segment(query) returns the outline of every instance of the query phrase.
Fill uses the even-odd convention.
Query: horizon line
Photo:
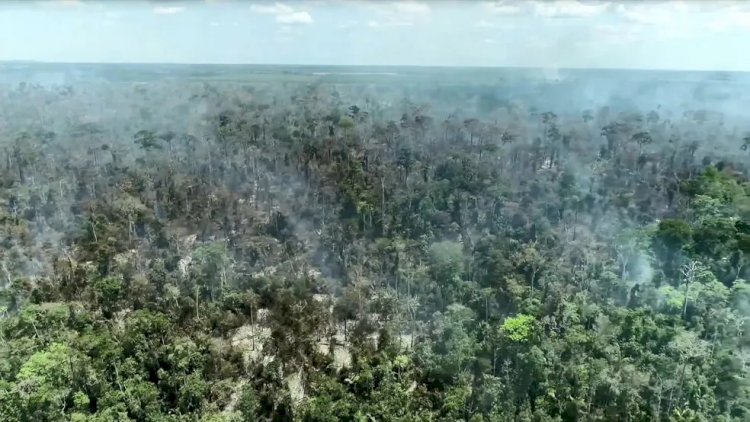
[[[458,69],[513,69],[526,70],[530,69],[541,70],[591,70],[614,71],[634,71],[683,72],[728,73],[750,73],[750,69],[743,70],[715,69],[703,69],[689,68],[683,69],[661,68],[644,68],[590,67],[526,66],[496,65],[430,65],[408,64],[331,64],[309,63],[272,63],[222,62],[144,62],[72,61],[24,60],[0,60],[0,64],[13,63],[38,64],[81,65],[156,65],[179,66],[276,66],[281,67],[285,66],[294,67],[348,67],[419,68]]]

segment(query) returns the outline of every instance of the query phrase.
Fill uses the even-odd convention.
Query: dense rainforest
[[[750,421],[750,196],[747,123],[698,107],[640,109],[636,105],[540,108],[515,99],[449,84],[418,88],[372,83],[180,81],[168,80],[145,83],[97,83],[50,86],[22,84],[0,90],[0,421],[459,421]]]

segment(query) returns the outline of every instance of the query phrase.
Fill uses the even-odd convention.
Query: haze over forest
[[[492,67],[277,65],[51,63],[16,55],[0,67],[0,421],[458,421],[749,421],[750,415],[750,73],[730,71],[683,71]],[[495,14],[550,20],[577,10],[582,20],[623,12],[615,2],[491,3]],[[230,4],[281,24],[316,25],[337,2]],[[112,6],[170,18],[214,6],[200,2],[153,2],[142,10],[115,1]],[[53,16],[87,16],[99,2],[46,3]],[[705,3],[679,10],[715,17],[740,4],[724,3],[712,9]],[[436,2],[411,25],[415,30],[441,16]],[[16,5],[5,7],[43,22],[47,13]],[[402,2],[407,17],[422,3]],[[43,55],[45,48],[35,44],[28,50]]]

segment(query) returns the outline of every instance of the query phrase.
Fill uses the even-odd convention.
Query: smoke
[[[497,152],[499,164],[517,150],[521,161],[534,149],[533,140],[545,134],[538,115],[547,111],[555,112],[562,137],[570,136],[581,141],[563,157],[581,198],[607,188],[607,175],[601,173],[598,149],[607,143],[600,133],[602,124],[625,119],[623,112],[639,117],[631,130],[649,130],[660,136],[660,142],[644,146],[643,153],[658,153],[672,147],[682,155],[688,142],[699,141],[695,161],[705,154],[721,158],[738,158],[742,154],[736,137],[747,129],[741,104],[750,100],[747,75],[728,73],[719,78],[707,73],[595,71],[550,68],[539,70],[497,69],[394,69],[398,77],[383,78],[364,69],[357,75],[313,75],[315,69],[297,68],[293,75],[277,74],[270,80],[266,70],[248,66],[231,68],[201,67],[200,71],[187,67],[87,65],[48,65],[0,69],[0,114],[3,124],[0,148],[13,148],[17,132],[42,128],[57,134],[49,144],[33,144],[41,153],[35,182],[27,182],[32,190],[53,182],[59,212],[46,222],[30,226],[37,251],[46,244],[59,245],[76,220],[70,209],[76,189],[74,177],[52,180],[66,168],[76,167],[101,174],[117,152],[124,166],[155,153],[142,153],[133,142],[133,134],[141,129],[189,134],[197,139],[195,151],[175,147],[175,159],[199,161],[218,152],[205,140],[212,137],[212,119],[222,110],[242,111],[247,105],[268,104],[269,110],[262,118],[274,118],[277,125],[283,121],[290,133],[301,126],[292,112],[303,105],[312,113],[345,110],[354,104],[372,116],[357,128],[360,137],[373,137],[371,122],[399,121],[403,113],[421,112],[434,119],[421,137],[408,138],[405,130],[399,144],[429,154],[430,143],[443,138],[443,121],[455,126],[450,129],[466,134],[465,120],[478,116],[517,137]],[[333,251],[326,245],[326,219],[331,220],[339,213],[324,196],[308,196],[308,182],[299,172],[275,169],[259,156],[260,181],[269,188],[263,208],[276,209],[287,218],[296,238],[302,242],[312,263],[326,278],[335,279],[340,275],[338,251]],[[578,221],[592,232],[605,230],[614,236],[619,230],[643,226],[618,209],[594,209],[599,221]],[[645,249],[628,262],[628,287],[650,283],[655,273]],[[45,266],[43,253],[36,253],[24,272],[38,275]],[[593,121],[583,121],[583,110],[592,109]],[[471,225],[464,230],[477,239],[478,231]],[[238,157],[229,157],[229,165],[243,165]],[[31,197],[22,197],[19,202],[25,207]],[[654,111],[658,118],[651,122],[648,113]],[[677,139],[673,145],[662,142],[668,138]],[[242,196],[245,190],[237,189],[231,193]],[[555,181],[554,171],[544,180]],[[627,143],[634,156],[638,148]],[[318,131],[328,130],[320,121]],[[276,157],[281,162],[295,157]],[[112,153],[101,152],[104,144]],[[99,129],[82,132],[80,128]]]
[[[639,250],[631,266],[630,277],[631,282],[628,286],[632,288],[635,284],[645,285],[652,283],[654,276],[654,270],[651,263],[651,259],[644,250]]]

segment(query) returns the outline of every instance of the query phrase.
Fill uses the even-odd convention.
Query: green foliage
[[[237,408],[239,411],[243,419],[247,421],[256,420],[258,416],[259,405],[256,393],[251,385],[243,385]]]
[[[522,314],[517,315],[517,316],[506,318],[500,328],[503,335],[515,342],[526,342],[530,340],[533,335],[535,320],[533,316]]]
[[[58,343],[53,343],[46,350],[35,353],[20,369],[16,377],[16,381],[21,391],[22,408],[24,413],[28,415],[34,415],[37,420],[54,420],[61,416],[66,403],[69,399],[71,394],[71,374],[75,358],[73,352],[68,346]]]
[[[685,301],[685,295],[684,290],[677,289],[670,285],[664,285],[659,290],[660,295],[663,297],[666,308],[667,307],[673,312],[679,312],[682,308]],[[691,292],[691,297],[694,299],[696,295],[695,291]]]
[[[660,222],[659,222],[655,237],[663,247],[672,250],[682,250],[690,246],[692,240],[693,230],[690,224],[684,220],[676,219],[666,219]]]
[[[117,305],[121,298],[124,292],[124,285],[122,279],[119,277],[107,277],[94,281],[94,292],[96,297],[95,301],[105,314],[109,316],[117,309]]]
[[[696,196],[704,196],[719,200],[722,204],[731,203],[737,201],[745,201],[748,193],[746,184],[741,183],[736,179],[723,172],[716,169],[716,167],[708,167],[700,176],[685,183],[686,191],[690,194]]]

